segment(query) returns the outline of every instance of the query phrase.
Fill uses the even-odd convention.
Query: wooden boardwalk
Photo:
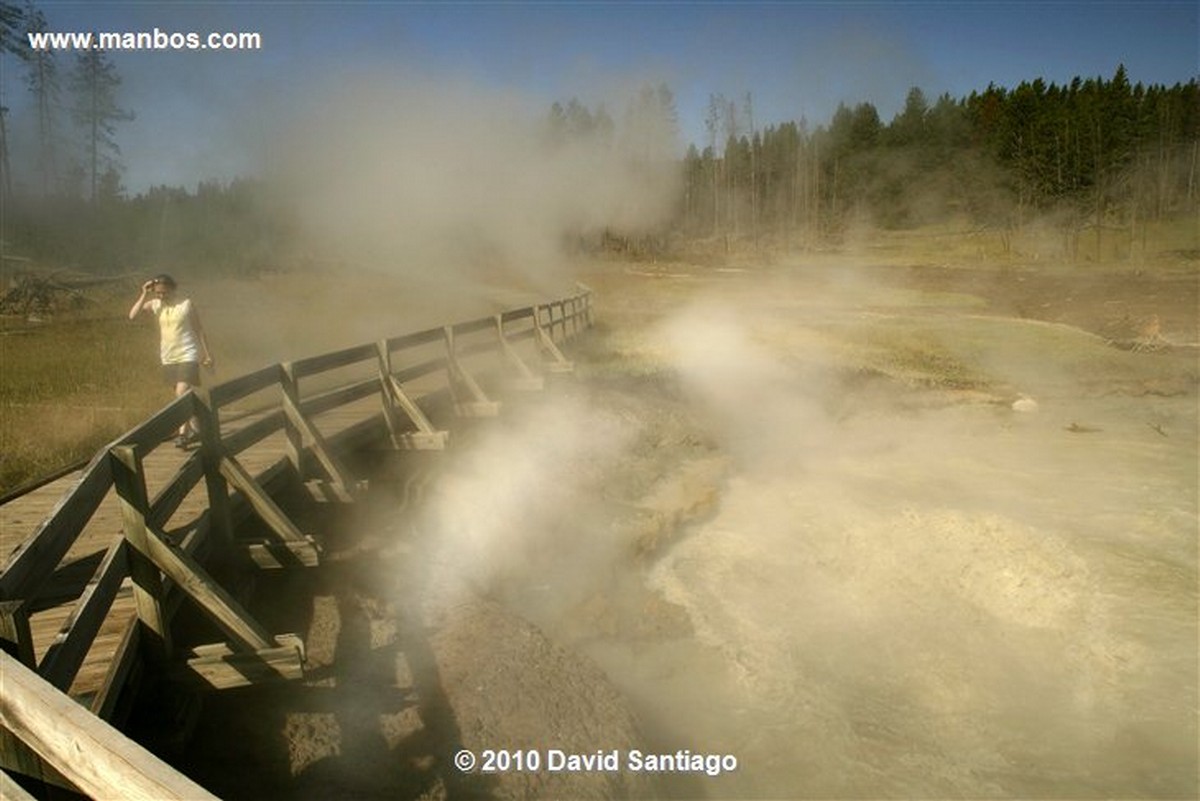
[[[100,730],[85,721],[75,733],[96,743],[121,735],[105,733],[103,721],[119,722],[145,664],[154,664],[156,677],[223,689],[260,681],[302,678],[304,645],[296,635],[269,632],[243,607],[239,592],[224,588],[209,570],[210,563],[239,565],[242,570],[318,567],[320,542],[298,528],[274,498],[279,487],[305,485],[327,499],[350,503],[368,488],[345,467],[346,456],[365,447],[388,450],[443,449],[450,435],[429,420],[432,404],[463,417],[492,416],[500,407],[484,387],[542,388],[542,373],[572,369],[557,345],[592,325],[590,289],[580,293],[564,299],[268,367],[182,397],[100,451],[87,466],[0,505],[0,555],[8,554],[0,575],[0,643],[7,665],[22,664],[21,681],[0,683],[0,766],[45,782],[117,795],[131,782],[148,777],[173,782],[165,765],[145,763],[129,775],[120,747],[95,764],[111,765],[114,775],[81,775],[72,735],[54,731],[45,710],[62,709],[58,696],[71,699],[99,718]],[[176,610],[190,602],[224,635],[221,642],[183,647],[173,626]],[[170,443],[175,431],[190,418],[200,427],[199,446],[183,452]],[[259,522],[248,535],[242,523],[253,515]]]
[[[95,639],[69,690],[69,696],[86,703],[98,692],[121,641],[137,615],[131,578],[125,577]],[[76,585],[92,575],[108,548],[123,535],[122,507],[116,493],[108,493],[59,564],[57,572],[65,585]],[[79,481],[83,473],[82,468],[0,506],[0,554],[9,554],[29,537]],[[75,610],[77,598],[35,612],[29,617],[35,660],[40,662]],[[178,474],[195,451],[181,451],[168,442],[148,455],[144,462],[148,494],[152,497]],[[268,474],[271,468],[282,464],[287,458],[286,436],[280,431],[241,453],[238,461],[256,478]],[[163,529],[175,539],[195,530],[209,508],[205,487],[200,483],[187,494]],[[332,425],[338,431],[378,413],[378,404],[372,409],[360,409],[358,414],[339,410]],[[226,429],[234,432],[256,418],[251,416]]]

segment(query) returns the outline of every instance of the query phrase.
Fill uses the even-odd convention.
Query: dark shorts
[[[200,386],[199,365],[196,361],[162,365],[165,382],[173,386],[181,382],[194,386]]]

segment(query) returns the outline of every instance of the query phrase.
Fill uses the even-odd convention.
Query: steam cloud
[[[510,424],[489,429],[462,450],[454,469],[441,476],[425,521],[437,532],[439,572],[426,602],[432,610],[452,606],[471,588],[486,595],[506,580],[539,572],[534,566],[553,552],[553,569],[548,564],[538,581],[554,581],[557,593],[576,595],[596,579],[597,565],[607,565],[624,546],[594,521],[600,517],[588,505],[596,502],[596,487],[617,467],[639,426],[581,398],[559,398],[513,414]]]
[[[628,105],[611,138],[584,136],[556,143],[547,136],[548,104],[502,90],[481,88],[461,81],[424,81],[354,76],[331,91],[319,93],[280,137],[274,172],[298,207],[312,246],[327,257],[418,277],[432,274],[478,279],[497,269],[541,285],[561,264],[567,237],[612,228],[632,235],[659,224],[671,210],[678,184],[673,127]]]

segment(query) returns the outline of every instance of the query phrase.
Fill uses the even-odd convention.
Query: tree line
[[[13,153],[8,108],[0,103],[0,242],[5,258],[107,273],[165,265],[173,269],[206,268],[216,263],[231,271],[250,271],[278,266],[276,254],[293,232],[283,205],[273,201],[261,180],[249,177],[228,182],[202,181],[193,189],[157,186],[130,197],[122,183],[125,167],[118,142],[120,126],[136,117],[120,98],[122,79],[108,53],[97,48],[69,54],[29,48],[27,34],[48,31],[45,14],[28,0],[24,5],[0,1],[0,56],[18,69],[29,97],[22,122],[32,133],[23,152]]]
[[[1083,231],[1132,230],[1141,223],[1196,212],[1200,203],[1200,86],[1195,79],[1171,86],[1131,84],[1123,65],[1109,78],[1076,78],[1064,86],[1036,79],[1008,89],[992,85],[958,100],[945,93],[931,103],[919,87],[909,90],[902,111],[885,124],[872,104],[840,105],[827,125],[812,127],[804,120],[756,128],[751,94],[738,100],[712,95],[706,119],[708,139],[701,148],[690,146],[684,159],[685,182],[678,227],[689,236],[733,237],[756,242],[765,237],[794,246],[838,240],[858,224],[897,229],[952,219],[1009,233],[1038,218],[1058,227],[1071,251]]]
[[[115,138],[117,124],[134,119],[133,113],[118,104],[117,94],[122,80],[105,51],[96,49],[78,51],[69,65],[60,64],[59,55],[51,50],[36,50],[28,46],[27,33],[45,33],[48,29],[46,16],[29,1],[24,7],[6,1],[0,4],[0,58],[12,57],[25,68],[26,86],[31,96],[35,123],[35,151],[32,155],[38,191],[42,195],[85,196],[91,200],[120,196],[120,150]],[[8,107],[0,107],[0,163],[5,171],[0,189],[10,200],[14,193],[7,119]]]
[[[1129,241],[1150,222],[1200,210],[1200,86],[1196,79],[1171,86],[1132,84],[1123,65],[1109,78],[1076,78],[1063,86],[1034,79],[1010,89],[991,85],[960,99],[944,94],[932,101],[918,87],[909,90],[901,111],[885,123],[872,103],[841,104],[829,121],[814,126],[806,119],[764,125],[756,118],[752,93],[733,98],[714,93],[706,106],[704,139],[677,155],[678,117],[672,92],[665,84],[643,87],[616,118],[603,106],[592,109],[575,99],[552,104],[541,126],[544,147],[616,148],[651,185],[678,187],[674,213],[647,226],[563,232],[572,246],[661,253],[674,245],[716,242],[726,248],[802,249],[836,244],[858,229],[912,227],[948,221],[999,231],[1004,241],[1033,221],[1048,222],[1061,233],[1064,253],[1075,254],[1082,234],[1121,230]],[[18,64],[29,99],[22,124],[34,134],[22,153],[10,153],[8,109],[0,106],[0,235],[4,252],[46,263],[109,272],[158,264],[174,268],[218,265],[235,272],[269,268],[289,258],[297,227],[285,203],[258,178],[202,183],[194,189],[155,187],[130,197],[123,186],[118,128],[135,117],[120,99],[121,78],[107,54],[97,49],[66,55],[29,49],[26,32],[47,30],[47,20],[30,0],[23,5],[0,0],[0,57]],[[24,166],[15,182],[12,159]]]

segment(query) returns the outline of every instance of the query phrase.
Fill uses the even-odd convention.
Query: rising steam
[[[332,260],[427,277],[433,272],[477,279],[497,270],[531,279],[545,279],[561,266],[565,243],[572,237],[611,228],[630,235],[655,227],[671,212],[678,185],[673,126],[629,104],[630,112],[619,116],[612,137],[580,136],[567,141],[553,141],[547,134],[548,104],[507,91],[454,81],[424,82],[404,75],[387,78],[357,76],[328,92],[320,92],[280,137],[274,175],[296,201],[311,247]]]

